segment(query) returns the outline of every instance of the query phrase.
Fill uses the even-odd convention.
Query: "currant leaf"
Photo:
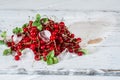
[[[1,45],[5,44],[4,40],[0,40],[0,45]]]
[[[33,26],[37,26],[41,25],[40,22],[36,21],[34,21],[32,25]]]
[[[57,57],[53,57],[54,64],[58,63],[59,62]]]
[[[11,54],[12,53],[11,49],[6,49],[3,51],[3,55],[6,56]]]
[[[48,65],[52,65],[54,63],[52,58],[48,58],[50,59],[47,59],[47,63]]]
[[[55,57],[54,56],[54,50],[50,51],[48,55],[47,54],[47,59]]]
[[[48,22],[48,18],[43,18],[43,23],[47,23]]]
[[[38,26],[37,27],[41,32],[42,28],[42,25],[40,25]]]
[[[15,34],[22,33],[24,31],[22,30],[24,29],[20,28],[17,27],[13,29],[13,33]]]
[[[23,29],[21,28],[19,28],[19,33],[22,33],[23,31]]]
[[[36,20],[40,21],[41,16],[39,15],[41,14],[37,14],[36,16]]]
[[[6,37],[7,32],[5,31],[1,33],[1,37],[3,38],[7,38]]]
[[[28,26],[28,23],[26,23],[21,27],[23,28]]]

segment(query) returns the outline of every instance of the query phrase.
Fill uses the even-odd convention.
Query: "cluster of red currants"
[[[15,51],[16,53],[14,59],[16,60],[20,60],[20,55],[21,57],[22,53],[21,51],[26,48],[30,48],[34,53],[35,56],[34,57],[35,60],[38,61],[42,58],[41,57],[46,61],[46,58],[50,51],[54,50],[54,54],[56,57],[64,51],[65,49],[71,53],[74,53],[80,56],[84,53],[83,52],[79,50],[81,49],[79,45],[80,41],[81,43],[81,38],[75,38],[75,35],[70,32],[65,25],[64,22],[62,22],[58,23],[53,21],[54,20],[48,19],[48,20],[45,24],[42,20],[44,19],[40,19],[40,21],[39,21],[42,26],[42,30],[40,30],[36,27],[38,26],[33,26],[33,21],[29,21],[29,24],[22,28],[23,32],[16,35],[19,36],[23,36],[22,40],[16,44],[13,40],[13,36],[11,36],[12,40],[13,41],[8,41],[7,43],[8,47],[10,47],[12,51]],[[41,38],[40,33],[42,31],[43,31],[46,30],[50,32],[51,34],[50,39],[49,37],[49,41],[45,41]]]

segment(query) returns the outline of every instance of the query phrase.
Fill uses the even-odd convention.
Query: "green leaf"
[[[55,57],[54,56],[54,50],[50,51],[48,55],[47,54],[47,59]]]
[[[41,14],[37,14],[36,16],[36,20],[39,21],[40,21],[41,16],[39,15]]]
[[[59,62],[57,57],[55,57],[53,58],[54,64],[55,64]]]
[[[22,30],[24,29],[20,28],[17,27],[13,29],[13,33],[15,34],[22,33],[24,31]]]
[[[37,27],[41,32],[42,28],[42,25],[40,25],[38,26]]]
[[[5,44],[4,40],[0,40],[0,45],[1,45]]]
[[[17,33],[19,32],[15,29],[17,28],[13,29],[13,33]]]
[[[22,33],[23,31],[23,29],[21,28],[19,28],[19,33]]]
[[[11,49],[6,49],[3,51],[3,55],[6,56],[11,54],[12,53]]]
[[[1,33],[1,37],[4,38],[6,38],[6,33],[8,32],[5,31]]]
[[[37,26],[41,25],[40,22],[36,21],[34,21],[32,25],[33,26]]]
[[[21,27],[23,28],[28,26],[28,23],[26,23]]]
[[[18,34],[19,30],[18,32],[18,27],[17,27],[13,29],[13,33],[16,34]]]
[[[46,23],[48,22],[48,18],[43,18],[43,22]]]
[[[47,63],[48,65],[52,65],[54,63],[52,58],[48,58],[50,59],[47,59]]]
[[[88,54],[88,50],[86,49],[82,49],[79,51],[82,51],[85,55]]]

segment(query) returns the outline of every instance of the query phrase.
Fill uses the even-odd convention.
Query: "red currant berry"
[[[31,37],[36,37],[37,35],[37,33],[36,32],[32,32],[30,33]]]
[[[43,45],[42,44],[41,49],[45,49],[45,46]]]
[[[50,36],[50,40],[52,41],[55,40],[55,36]]]
[[[19,51],[17,51],[17,55],[20,56],[23,54]]]
[[[52,35],[56,35],[57,34],[54,30],[54,32],[52,32]]]
[[[13,42],[11,42],[11,45],[14,46],[16,44]]]
[[[77,52],[78,56],[82,56],[83,54],[83,52]]]
[[[37,51],[35,50],[33,50],[35,56],[36,54],[37,56]]]
[[[58,24],[54,24],[54,28],[57,29],[55,28],[59,28]]]
[[[76,41],[77,43],[81,42],[81,38],[77,38]]]
[[[60,46],[57,46],[57,50],[60,51]]]
[[[60,53],[61,52],[55,52],[55,56],[58,56]]]
[[[12,46],[11,42],[8,42],[6,43],[8,47]]]
[[[26,32],[28,31],[28,28],[24,27],[26,28],[23,28],[23,31]]]
[[[47,49],[51,47],[49,46],[48,44],[46,47]]]
[[[44,44],[46,43],[42,40],[41,39],[40,44],[44,45],[42,44]]]
[[[36,41],[37,39],[36,35],[35,37],[34,35],[32,38],[31,36],[31,40]]]
[[[58,33],[60,31],[57,29],[55,29],[55,32]]]
[[[70,47],[69,52],[73,53],[73,49],[71,48]]]
[[[50,31],[50,29],[51,28],[47,27],[44,29]]]
[[[65,26],[64,22],[60,22],[59,24],[62,28],[63,27]]]
[[[45,57],[43,57],[43,60],[46,61],[48,59]]]
[[[30,47],[30,49],[34,50],[36,47],[36,45],[35,44],[31,44]]]
[[[22,49],[22,47],[23,46],[19,45],[17,47],[18,50]]]
[[[17,54],[14,58],[16,61],[20,60],[20,58]]]
[[[42,54],[44,58],[45,57],[47,56],[47,52],[43,52]]]
[[[25,37],[24,39],[23,37],[23,42],[25,43],[30,41],[30,38],[29,37]]]
[[[39,55],[35,55],[34,59],[37,61],[41,60],[40,59],[40,56]]]
[[[53,47],[48,48],[51,50],[52,50],[55,48]]]
[[[74,38],[74,34],[70,34],[72,35],[69,37]]]
[[[75,48],[79,48],[80,46],[79,45],[75,45]]]

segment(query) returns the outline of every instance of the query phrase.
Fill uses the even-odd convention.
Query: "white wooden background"
[[[23,23],[28,21],[28,16],[29,16],[33,17],[36,13],[40,13],[43,15],[53,16],[52,15],[59,17],[58,18],[60,21],[63,17],[68,26],[73,23],[76,22],[84,22],[88,23],[89,22],[93,22],[92,27],[93,26],[95,26],[94,23],[94,22],[103,20],[103,24],[97,24],[95,25],[101,27],[99,26],[105,27],[109,26],[113,28],[113,29],[108,30],[107,32],[110,33],[102,44],[95,46],[97,45],[90,46],[90,48],[89,49],[95,51],[90,53],[94,53],[93,54],[81,57],[82,58],[74,58],[69,60],[65,60],[57,65],[49,67],[47,68],[50,69],[71,69],[69,70],[76,69],[93,69],[97,70],[102,69],[110,69],[117,70],[118,73],[120,69],[120,62],[119,64],[120,58],[120,50],[119,52],[120,46],[120,22],[119,24],[120,20],[120,1],[118,0],[45,0],[18,0],[20,1],[14,0],[0,0],[0,26],[1,30],[5,30],[8,29],[10,33],[13,27],[22,25]],[[13,76],[9,74],[8,75],[2,74],[4,75],[0,75],[0,79],[1,78],[4,80],[13,80],[16,78],[20,78],[17,80],[27,80],[52,79],[52,77],[57,77],[52,80],[61,79],[68,79],[73,80],[71,79],[76,79],[76,80],[80,78],[84,80],[102,80],[100,79],[107,80],[119,80],[120,78],[119,76],[72,76],[49,76],[36,75],[30,76],[32,75],[13,75]],[[0,61],[1,64],[0,69],[3,69],[3,66],[7,66],[12,62],[8,62],[8,64],[4,64],[5,61],[7,61],[7,58],[0,57],[1,58],[2,58]]]

